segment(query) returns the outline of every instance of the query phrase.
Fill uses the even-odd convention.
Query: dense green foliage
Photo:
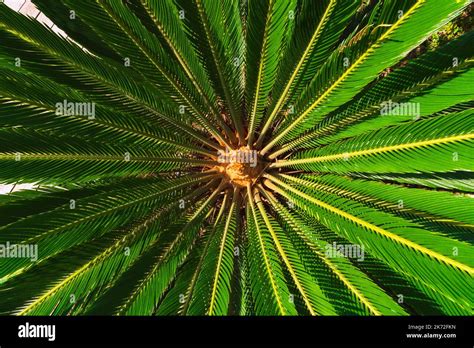
[[[218,0],[33,0],[37,7],[66,33],[67,39],[0,3],[0,183],[37,183],[39,188],[0,195],[0,244],[38,246],[37,261],[24,257],[5,257],[6,249],[0,250],[0,314],[53,315],[393,315],[424,314],[473,315],[474,296],[474,114],[473,110],[474,82],[474,32],[459,33],[410,60],[407,55],[462,13],[469,0]],[[244,149],[258,153],[258,165],[222,163],[218,151]],[[58,112],[58,102],[94,105],[94,113]]]

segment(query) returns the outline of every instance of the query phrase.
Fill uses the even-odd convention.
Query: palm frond
[[[278,134],[262,150],[263,155],[279,141],[284,138],[294,138],[310,127],[307,125],[313,123],[329,112],[333,111],[337,106],[349,100],[357,94],[365,84],[365,81],[373,79],[385,68],[390,66],[421,42],[438,28],[442,26],[451,18],[457,15],[465,4],[432,0],[428,2],[419,0],[365,50],[358,55],[357,49],[351,50],[356,52],[356,56],[352,60],[346,56],[335,52],[326,64],[338,72],[332,75],[339,76],[328,85],[319,87],[320,81],[316,80],[315,86],[309,86],[308,91],[304,92],[302,101],[296,106],[297,112],[293,117],[288,118],[286,124],[282,126]],[[348,66],[344,62],[345,58],[352,63]],[[319,73],[323,72],[326,68],[322,67]]]
[[[11,184],[6,194],[0,194],[0,315],[244,315],[248,316],[301,315],[472,315],[474,262],[474,187],[473,42],[471,1],[421,0],[394,1],[304,0],[82,0],[32,0],[64,34],[0,4],[0,184]]]

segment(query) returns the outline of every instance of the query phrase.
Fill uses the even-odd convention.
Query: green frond
[[[470,313],[470,298],[469,289],[474,271],[472,267],[472,258],[473,248],[465,243],[454,241],[417,228],[404,220],[361,205],[347,199],[335,198],[327,194],[316,191],[309,185],[304,186],[304,192],[272,176],[267,176],[271,181],[276,183],[279,187],[269,184],[277,192],[287,198],[294,197],[295,205],[308,213],[321,223],[353,243],[363,245],[369,253],[395,269],[397,273],[404,274],[413,285],[440,304],[447,313]],[[453,248],[462,248],[463,252],[453,255]],[[305,184],[302,180],[291,178],[301,185]],[[387,227],[379,227],[382,220]],[[393,255],[404,255],[399,258]],[[283,191],[280,187],[284,187],[287,191]]]
[[[258,0],[250,0],[248,6],[248,20],[249,24],[246,35],[247,51],[246,65],[247,69],[246,74],[246,90],[248,121],[248,145],[253,144],[256,129],[260,124],[264,110],[267,106],[268,100],[279,65],[279,57],[287,44],[285,32],[291,20],[291,15],[290,11],[294,13],[296,1],[289,1],[267,0],[262,1]]]
[[[279,215],[285,231],[295,245],[299,246],[299,253],[307,271],[312,275],[314,283],[319,284],[324,293],[321,297],[331,302],[339,314],[348,313],[352,309],[349,303],[356,302],[353,314],[395,315],[405,313],[396,302],[387,295],[383,289],[368,277],[353,264],[344,258],[329,258],[328,248],[332,247],[331,243],[321,241],[324,237],[314,232],[314,226],[308,226],[296,213],[292,212],[282,204],[272,195],[267,192],[266,196]],[[337,298],[344,298],[344,302],[340,303]],[[339,279],[335,283],[334,278]],[[333,291],[336,286],[337,292]],[[319,225],[319,229],[324,228]]]
[[[37,19],[17,13],[0,0],[0,315],[284,316],[472,315],[474,281],[474,112],[473,61],[472,0],[351,1],[347,0],[31,0],[43,14]],[[46,15],[63,33],[39,21]]]
[[[111,190],[86,197],[79,197],[70,198],[67,203],[58,206],[54,209],[25,217],[19,220],[1,227],[1,240],[3,244],[36,244],[41,251],[37,261],[38,263],[71,247],[92,238],[96,238],[112,229],[128,222],[132,219],[137,219],[143,217],[153,209],[168,202],[175,201],[183,189],[190,190],[197,183],[204,180],[206,176],[197,176],[193,180],[187,179],[176,180],[174,185],[170,185],[169,181],[161,179],[154,183],[139,183],[134,186],[129,184],[130,191],[123,193],[123,187],[118,186],[115,190]],[[28,259],[21,258],[1,259],[2,266],[0,277],[2,283],[34,266]],[[28,227],[32,225],[36,228]]]
[[[170,283],[174,278],[177,270],[182,264],[191,250],[196,241],[196,239],[201,228],[201,224],[208,215],[212,204],[220,193],[222,185],[215,189],[208,199],[201,204],[198,209],[187,217],[181,219],[173,223],[169,226],[170,230],[176,232],[167,234],[174,236],[168,242],[157,244],[158,251],[153,267],[138,283],[133,292],[119,308],[117,314],[125,313],[129,315],[141,315],[153,313],[156,306],[163,293],[168,287]]]
[[[303,136],[290,142],[269,157],[274,158],[288,151],[318,146],[368,131],[373,130],[427,116],[453,105],[460,104],[471,99],[474,92],[468,82],[472,78],[470,68],[473,62],[470,58],[474,55],[474,51],[468,43],[472,41],[474,33],[470,32],[451,42],[436,51],[426,53],[390,73],[386,77],[381,79],[359,97],[330,114]],[[401,107],[388,110],[389,103],[408,103]],[[410,105],[414,106],[409,115],[403,106]],[[386,111],[393,111],[388,114]]]
[[[220,139],[219,132],[209,120],[202,116],[204,109],[195,101],[198,94],[192,91],[193,86],[186,86],[186,78],[182,75],[172,74],[170,65],[171,61],[162,47],[157,44],[152,34],[147,31],[140,21],[127,7],[125,3],[114,1],[105,1],[97,2],[93,0],[88,0],[80,2],[65,0],[71,9],[75,10],[78,16],[84,18],[96,32],[114,47],[124,60],[128,58],[128,64],[140,72],[147,79],[157,86],[168,95],[179,95],[180,99],[172,100],[175,110],[178,110],[180,105],[185,104],[191,111],[191,115],[212,134]]]
[[[121,62],[122,60],[113,49],[94,32],[92,28],[85,23],[82,19],[76,16],[74,20],[71,20],[71,10],[63,0],[32,0],[32,3],[43,13],[49,18],[54,20],[54,24],[62,30],[72,39],[79,44],[87,48],[91,52],[100,56],[105,56],[116,61]]]
[[[198,263],[193,269],[192,278],[185,284],[185,289],[182,293],[184,297],[182,302],[176,311],[183,315],[199,315],[208,311],[210,294],[212,290],[210,279],[210,274],[216,270],[217,250],[220,239],[213,238],[223,225],[224,214],[229,207],[229,192],[226,192],[222,201],[220,207],[215,215],[214,223],[204,236],[205,240]]]
[[[287,238],[281,226],[268,216],[262,201],[257,198],[257,204],[266,226],[270,234],[283,262],[288,270],[297,289],[308,312],[312,315],[334,315],[335,311],[323,294],[320,288],[309,275],[304,268],[300,258],[292,244]]]
[[[295,156],[295,159],[278,161],[271,166],[275,168],[290,166],[294,168],[322,172],[332,171],[337,173],[360,172],[366,172],[370,173],[386,171],[396,173],[405,173],[473,170],[472,143],[474,136],[474,121],[471,110],[457,113],[444,115],[372,131],[313,150],[304,151]],[[431,156],[438,160],[433,161]]]
[[[2,48],[2,52],[9,55],[10,64],[14,64],[15,58],[20,58],[22,68],[52,79],[57,82],[79,89],[97,103],[107,103],[112,107],[117,107],[117,103],[122,103],[122,107],[125,112],[131,112],[146,115],[145,123],[156,124],[158,120],[165,122],[178,131],[183,131],[211,147],[220,148],[186,124],[178,119],[179,110],[170,108],[169,96],[160,92],[158,88],[142,79],[137,79],[137,75],[127,70],[126,66],[110,61],[109,62],[95,59],[74,44],[63,40],[40,24],[8,9],[2,4],[2,20],[0,24],[0,37],[5,44]],[[54,69],[43,69],[44,66],[49,66],[53,63]]]
[[[209,111],[214,115],[214,119],[228,136],[232,137],[232,133],[229,128],[223,120],[216,105],[216,96],[209,81],[207,73],[201,64],[196,53],[186,39],[186,34],[182,16],[186,14],[176,7],[172,0],[140,0],[145,14],[146,20],[153,22],[156,34],[158,34],[162,42],[166,43],[166,47],[183,70],[188,78],[204,100]],[[222,137],[221,140],[224,144],[228,145]],[[210,125],[210,121],[204,118]]]
[[[474,202],[470,197],[461,195],[454,195],[450,192],[444,192],[415,188],[407,188],[402,186],[388,185],[383,183],[357,179],[350,179],[340,176],[330,174],[317,176],[311,175],[305,175],[303,178],[313,181],[320,190],[333,193],[341,196],[360,201],[371,206],[375,206],[379,209],[398,213],[400,215],[405,215],[410,216],[415,220],[425,220],[431,223],[441,222],[449,224],[456,224],[469,229],[474,227],[474,216],[470,213],[474,208]],[[436,203],[440,201],[444,202],[442,207]]]
[[[363,178],[371,180],[381,181],[398,185],[405,185],[409,187],[416,187],[432,189],[439,189],[451,191],[455,193],[469,193],[473,191],[474,185],[474,174],[470,171],[449,171],[447,172],[423,173],[409,173],[405,174],[387,173],[380,173],[376,174],[370,173],[351,173],[350,175],[355,178]]]
[[[256,206],[252,199],[253,193],[248,186],[248,202],[246,214],[247,218],[247,227],[249,239],[249,270],[251,277],[251,291],[255,306],[254,310],[257,315],[294,315],[297,313],[294,302],[285,281],[281,263],[269,232],[259,210]]]
[[[278,142],[283,139],[295,138],[307,129],[324,115],[334,110],[338,106],[354,97],[365,85],[369,81],[373,80],[383,69],[392,65],[431,34],[446,23],[450,19],[457,15],[466,4],[461,2],[429,1],[419,0],[408,10],[365,50],[359,53],[357,49],[352,49],[356,54],[352,59],[336,51],[333,53],[334,59],[329,58],[327,64],[338,72],[331,75],[338,77],[325,86],[318,87],[308,86],[309,92],[305,92],[305,99],[298,103],[295,115],[290,116],[275,137],[263,148],[262,153],[266,153],[270,149]],[[319,73],[324,72],[326,68],[322,67]],[[319,84],[320,80],[314,80]]]
[[[294,107],[293,96],[298,96],[316,73],[335,47],[343,31],[357,8],[358,3],[354,1],[337,0],[321,1],[316,4],[312,1],[302,1],[296,15],[295,31],[280,71],[276,80],[273,94],[280,97],[273,99],[266,119],[257,143],[262,144],[264,137],[270,126],[284,106]]]
[[[190,41],[195,45],[199,54],[199,59],[210,75],[210,79],[218,96],[218,101],[228,114],[227,116],[235,128],[240,142],[243,143],[244,136],[243,117],[241,101],[243,96],[243,88],[242,69],[244,65],[243,48],[244,40],[239,12],[238,2],[229,0],[208,2],[210,1],[193,0],[195,1],[178,1],[178,7],[184,11],[184,20]]]

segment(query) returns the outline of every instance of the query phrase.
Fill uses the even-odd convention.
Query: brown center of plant
[[[257,151],[244,146],[237,149],[227,149],[226,151],[222,151],[219,155],[218,161],[220,164],[216,168],[219,172],[223,173],[228,181],[234,186],[243,188],[249,184],[254,185],[261,175],[265,167]]]

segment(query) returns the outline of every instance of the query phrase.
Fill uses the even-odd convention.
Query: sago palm
[[[248,0],[34,0],[37,7],[67,34],[59,36],[38,22],[0,4],[0,180],[4,183],[35,183],[39,187],[0,196],[0,313],[26,315],[343,315],[472,314],[474,261],[474,167],[473,66],[474,33],[469,31],[434,50],[414,50],[428,38],[465,11],[470,1],[440,0]],[[38,249],[34,259],[12,253],[21,246]]]

